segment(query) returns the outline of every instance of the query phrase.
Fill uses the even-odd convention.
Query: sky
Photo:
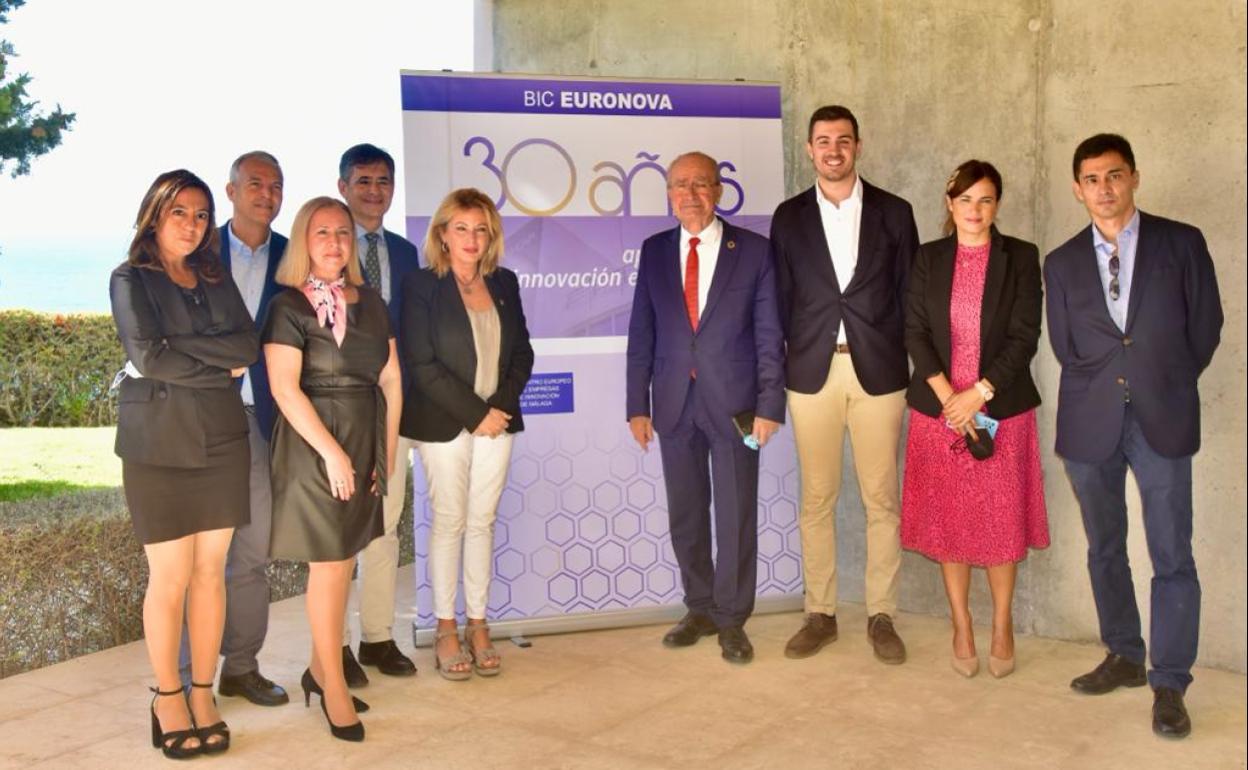
[[[471,0],[355,0],[349,4],[316,0],[218,0],[204,4],[155,0],[28,0],[0,29],[19,55],[10,61],[10,73],[28,72],[34,79],[27,91],[46,111],[58,103],[78,116],[60,147],[34,161],[29,176],[0,175],[0,309],[22,308],[59,312],[108,312],[107,276],[124,258],[141,198],[154,178],[163,171],[184,166],[202,177],[214,191],[219,223],[229,217],[230,204],[223,193],[231,161],[245,150],[265,149],[280,159],[285,175],[284,204],[274,229],[285,232],[302,202],[317,195],[335,195],[338,156],[350,145],[366,140],[389,150],[403,167],[399,70],[473,69]],[[401,179],[386,224],[401,230],[405,204]]]

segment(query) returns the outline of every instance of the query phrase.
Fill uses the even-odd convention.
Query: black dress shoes
[[[717,629],[716,625],[707,615],[690,611],[671,629],[663,637],[663,645],[667,647],[682,647],[694,645],[699,639],[716,633]]]
[[[1168,738],[1183,738],[1189,735],[1191,731],[1191,722],[1185,707],[1182,693],[1174,689],[1162,687],[1156,689],[1154,693],[1154,702],[1152,712],[1152,727],[1155,734]]]
[[[342,661],[344,677],[349,688],[357,688],[366,686],[369,682],[367,675],[357,661],[349,645],[343,645]]]
[[[1146,672],[1143,663],[1136,663],[1120,655],[1109,653],[1104,660],[1093,670],[1072,680],[1070,687],[1080,693],[1096,695],[1108,693],[1119,687],[1138,687],[1147,684]]]
[[[754,650],[742,626],[735,626],[721,629],[718,634],[718,638],[722,657],[729,662],[743,664],[752,661]]]
[[[411,659],[406,656],[400,651],[393,639],[382,642],[374,643],[359,642],[359,662],[364,665],[376,666],[383,674],[402,677],[411,676],[417,674],[417,668]]]
[[[254,704],[264,706],[276,706],[285,704],[289,702],[289,696],[283,688],[260,674],[258,669],[245,674],[234,676],[221,675],[217,692],[223,696],[240,696]]]

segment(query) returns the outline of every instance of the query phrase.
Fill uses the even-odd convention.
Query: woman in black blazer
[[[499,674],[501,660],[491,641],[485,616],[493,556],[493,533],[497,508],[506,478],[514,434],[524,428],[519,399],[532,371],[534,357],[520,299],[517,275],[498,265],[503,253],[502,221],[491,199],[476,189],[458,189],[443,199],[430,224],[424,248],[430,267],[412,273],[403,281],[401,346],[412,383],[405,398],[400,433],[415,441],[426,473],[433,516],[429,548],[429,568],[437,615],[436,668],[447,679],[464,680],[475,670],[481,677]],[[457,635],[455,604],[462,552],[466,629],[463,647]]]
[[[990,163],[971,159],[958,167],[946,185],[947,237],[921,246],[912,270],[908,291],[905,341],[915,367],[906,397],[911,408],[903,489],[901,538],[903,546],[940,562],[953,622],[953,668],[968,678],[978,671],[968,597],[971,566],[985,566],[993,600],[993,633],[988,669],[996,678],[1008,675],[1015,665],[1011,610],[1017,564],[1031,548],[1044,548],[1049,544],[1035,411],[1041,400],[1028,369],[1039,342],[1042,294],[1037,246],[999,233],[993,226],[1003,188],[1000,175]],[[991,438],[993,453],[986,458],[970,453],[969,443],[986,446]]]
[[[129,362],[119,377],[119,411],[115,450],[123,462],[123,484],[136,535],[144,545],[150,572],[144,603],[144,634],[157,681],[151,712],[153,745],[172,758],[223,751],[229,747],[229,730],[219,716],[211,691],[223,628],[225,603],[224,564],[234,529],[250,522],[248,425],[235,381],[258,356],[258,334],[237,288],[221,265],[212,196],[204,182],[188,171],[178,170],[159,175],[141,202],[128,260],[113,271],[110,282],[111,309]],[[190,638],[192,689],[184,700],[178,657],[184,610]]]

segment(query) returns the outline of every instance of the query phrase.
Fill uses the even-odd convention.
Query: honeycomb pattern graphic
[[[665,489],[658,447],[643,453],[632,440],[622,414],[624,367],[623,356],[561,357],[553,365],[539,357],[537,370],[573,371],[577,393],[576,414],[525,416],[526,430],[516,436],[507,483],[499,503],[488,614],[492,620],[512,620],[641,607],[679,605],[683,601],[679,572],[669,539]],[[762,451],[759,483],[758,596],[789,595],[801,592],[802,583],[797,516],[797,468],[791,430],[786,427]],[[430,512],[426,481],[418,454],[414,454],[413,481],[414,490],[418,626],[424,628],[434,624],[427,564]]]

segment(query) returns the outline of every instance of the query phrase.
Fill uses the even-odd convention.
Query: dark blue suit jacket
[[[257,421],[266,439],[270,438],[276,415],[276,407],[271,393],[263,350],[257,360],[249,368]],[[270,248],[264,282],[258,310],[254,319],[257,332],[262,329],[266,311],[271,300],[282,288],[275,281],[276,272],[288,242],[287,238],[275,232],[271,232]],[[227,273],[232,277],[229,244],[229,220],[220,228],[221,258]]]
[[[1067,459],[1090,463],[1108,459],[1120,441],[1124,411],[1124,390],[1129,390],[1131,408],[1150,446],[1161,456],[1176,458],[1194,454],[1200,448],[1200,405],[1196,382],[1219,344],[1223,316],[1213,263],[1200,230],[1189,225],[1142,213],[1125,331],[1119,329],[1109,314],[1095,254],[1091,225],[1047,256],[1044,268],[1050,343],[1062,367],[1058,407],[1056,452]]]
[[[404,237],[387,229],[383,229],[388,254],[391,294],[387,303],[392,331],[398,341],[397,346],[400,352],[399,359],[402,377],[403,390],[405,394],[412,383],[405,358],[402,354],[401,333],[401,311],[403,299],[403,283],[407,275],[419,269],[419,257],[417,247]]]
[[[783,423],[785,407],[783,339],[777,302],[777,287],[770,245],[766,238],[725,222],[717,263],[696,334],[692,330],[686,310],[680,266],[680,227],[651,236],[643,243],[629,327],[626,376],[627,416],[652,416],[654,428],[660,433],[675,429],[689,390],[691,371],[696,369],[698,388],[723,417],[721,429],[724,436],[736,437],[731,417],[748,409],[765,418]]]

